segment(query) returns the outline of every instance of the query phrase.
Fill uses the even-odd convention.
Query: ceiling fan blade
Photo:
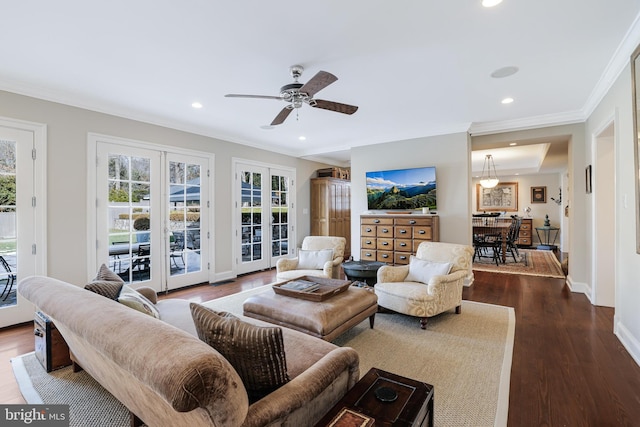
[[[263,99],[270,99],[281,100],[283,99],[279,96],[270,96],[256,95],[236,94],[226,94],[225,97],[236,98],[242,98]]]
[[[358,107],[350,105],[324,100],[319,99],[315,99],[315,105],[311,105],[314,107],[324,109],[341,113],[350,115],[354,113],[358,110]]]
[[[313,97],[316,93],[324,88],[329,85],[338,80],[338,78],[334,75],[325,71],[319,71],[317,74],[299,89],[300,92],[308,94],[309,97]]]
[[[282,124],[291,112],[293,109],[289,107],[291,106],[287,106],[280,111],[280,112],[271,123],[271,126],[279,125]]]

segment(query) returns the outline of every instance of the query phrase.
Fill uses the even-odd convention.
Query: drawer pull
[[[401,241],[400,246],[404,247],[408,245],[404,242],[402,242]]]
[[[370,257],[373,255],[370,253],[365,253],[365,256]]]
[[[367,228],[366,231],[367,232],[372,232],[372,229],[371,228]]]
[[[413,220],[408,221],[411,223],[409,224],[413,224],[412,225],[417,223],[415,222],[417,221]]]
[[[364,242],[369,245],[369,244],[373,244],[371,243],[373,242],[369,241]]]
[[[383,258],[387,258],[390,256],[386,254],[383,254],[382,256]]]
[[[419,230],[419,234],[425,234],[425,230]]]
[[[400,256],[399,258],[402,260],[406,260],[408,258],[405,256]]]
[[[385,229],[387,228],[383,229],[382,228],[382,233],[388,233],[389,231],[389,229]]]
[[[382,242],[383,247],[384,246],[388,246],[389,244],[389,242],[385,241],[386,242]]]
[[[374,219],[374,223],[379,223],[380,221],[380,219]]]
[[[406,234],[407,232],[407,230],[403,229],[401,230],[400,231],[401,234]]]

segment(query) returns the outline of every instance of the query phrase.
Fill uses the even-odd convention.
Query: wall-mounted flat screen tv
[[[423,167],[419,168],[366,172],[366,185],[368,205],[368,210],[398,210],[417,209],[425,207],[436,210],[437,206],[436,199],[436,167]]]

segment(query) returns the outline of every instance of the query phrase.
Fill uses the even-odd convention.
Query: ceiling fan
[[[290,73],[294,80],[294,82],[281,87],[279,96],[232,94],[226,94],[225,97],[246,98],[267,99],[282,100],[288,103],[280,112],[270,124],[273,126],[282,124],[292,111],[301,107],[305,103],[313,107],[337,112],[350,115],[356,112],[359,107],[351,105],[319,99],[314,99],[314,95],[321,90],[339,79],[332,74],[325,71],[320,71],[310,80],[304,84],[298,81],[304,70],[303,66],[299,65],[294,65],[290,67]]]

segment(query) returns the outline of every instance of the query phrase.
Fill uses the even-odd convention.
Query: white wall
[[[598,152],[594,149],[595,137],[612,119],[614,123],[615,179],[614,198],[616,230],[615,237],[615,306],[614,331],[637,362],[640,364],[640,303],[640,255],[636,253],[636,206],[640,203],[635,194],[635,180],[639,179],[634,163],[634,144],[631,87],[631,72],[628,64],[608,92],[587,120],[586,125],[587,144],[588,148],[585,154],[587,164],[593,163],[592,153]],[[589,216],[589,221],[583,232],[588,233],[595,225],[593,216]],[[587,249],[589,254],[594,253],[591,240]]]
[[[559,193],[559,189],[562,184],[561,179],[561,174],[556,173],[552,174],[546,174],[507,176],[498,175],[501,182],[518,182],[518,212],[507,212],[507,215],[517,214],[526,218],[525,207],[531,207],[530,215],[533,219],[532,242],[535,247],[540,243],[535,231],[535,227],[539,227],[543,225],[545,219],[545,215],[549,215],[550,224],[560,228],[556,243],[562,251],[562,234],[564,230],[563,221],[566,191],[563,196],[563,203],[559,205],[552,201],[551,197],[558,199]],[[531,186],[547,186],[547,203],[531,203]],[[477,212],[477,187],[479,179],[474,177],[473,181],[472,202],[473,211]]]
[[[215,153],[215,176],[211,177],[215,186],[215,223],[214,227],[216,276],[229,277],[233,269],[233,255],[229,250],[232,246],[231,214],[232,166],[231,159],[234,157],[297,168],[297,233],[298,243],[311,231],[308,212],[310,203],[309,180],[317,169],[326,165],[220,140],[60,104],[0,91],[0,116],[46,124],[48,131],[47,187],[48,201],[47,211],[48,247],[47,271],[50,276],[80,285],[96,273],[86,271],[87,258],[87,134],[91,132],[159,144]]]
[[[428,137],[362,147],[356,147],[351,149],[351,195],[352,253],[355,259],[359,259],[360,249],[360,215],[367,212],[367,204],[365,175],[367,171],[373,171],[430,166],[436,166],[438,216],[440,216],[440,241],[465,244],[471,244],[471,225],[470,221],[471,201],[469,189],[471,181],[470,174],[470,141],[467,133],[459,133],[447,135]]]

